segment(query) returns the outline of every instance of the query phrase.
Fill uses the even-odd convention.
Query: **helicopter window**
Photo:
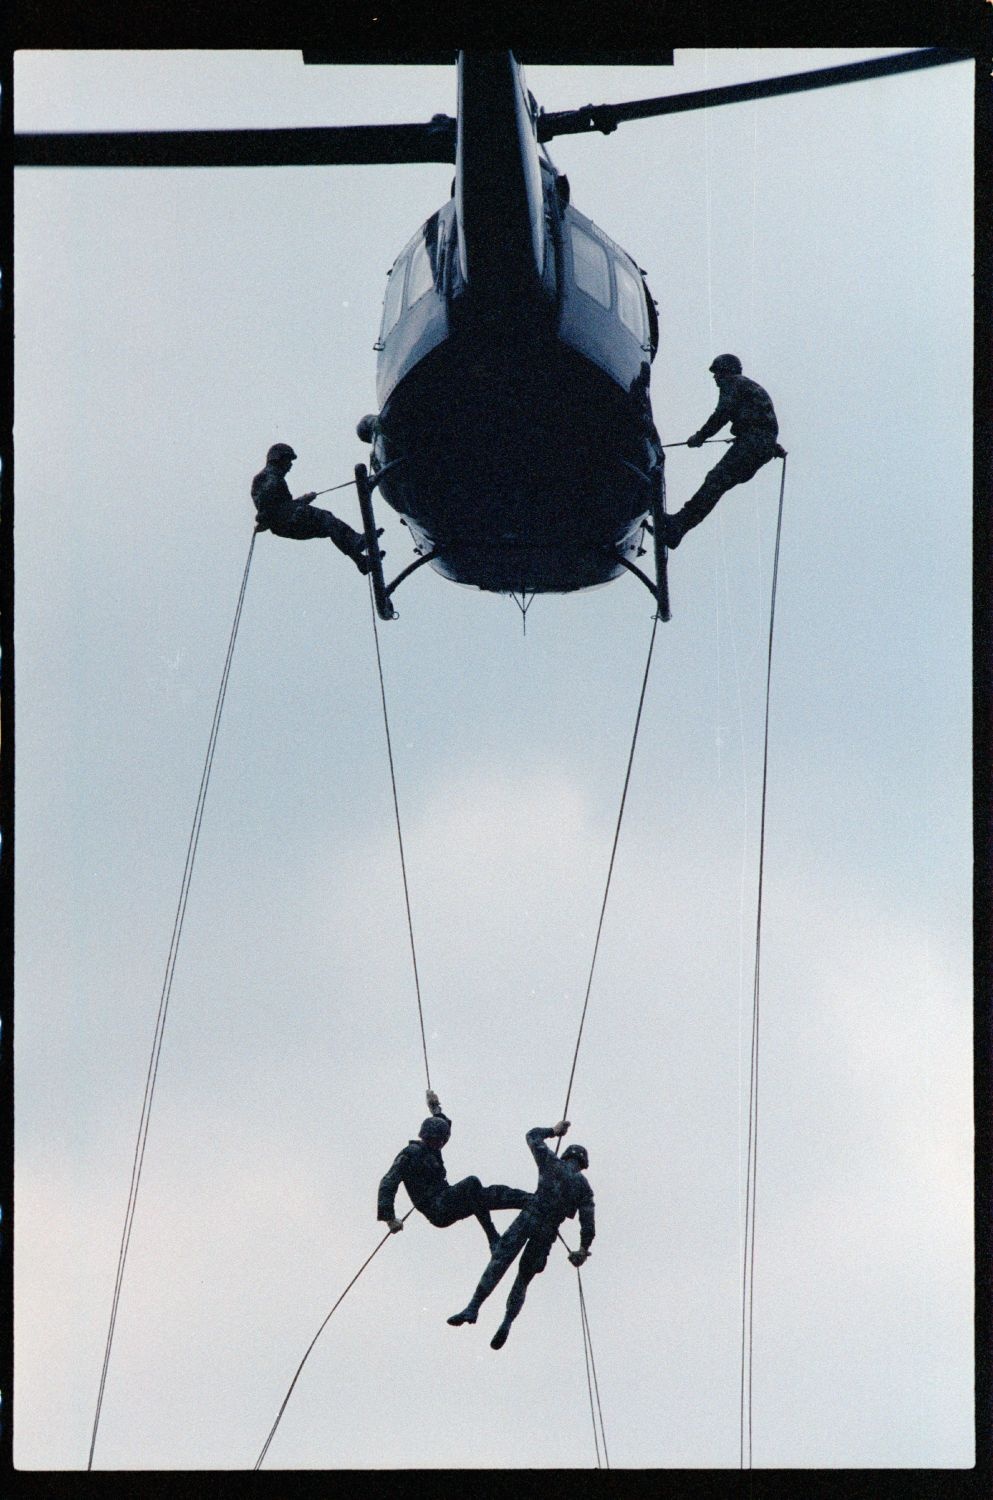
[[[578,288],[588,294],[603,306],[609,308],[611,301],[609,265],[605,249],[596,241],[573,224],[571,228],[571,239],[573,254],[575,282]]]
[[[646,332],[644,321],[644,295],[642,287],[620,261],[615,261],[615,275],[617,290],[618,312],[621,321],[640,341],[644,340]]]
[[[424,240],[420,239],[414,249],[410,261],[407,286],[406,302],[409,308],[433,286],[434,279],[431,263]]]
[[[395,264],[389,278],[384,303],[381,339],[386,339],[398,320],[402,303],[407,259],[401,258]]]

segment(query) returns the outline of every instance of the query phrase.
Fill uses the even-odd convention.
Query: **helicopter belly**
[[[460,351],[454,339],[427,358],[398,385],[383,411],[373,466],[394,465],[379,483],[384,498],[407,522],[419,552],[433,551],[432,566],[449,579],[496,592],[566,592],[606,583],[624,571],[617,553],[631,559],[638,553],[642,521],[650,506],[650,487],[641,474],[662,457],[650,437],[646,409],[595,366],[557,340],[480,360]]]
[[[505,541],[492,544],[476,539],[442,546],[414,522],[408,522],[418,554],[435,553],[430,565],[448,580],[490,592],[516,594],[573,592],[599,586],[619,576],[624,570],[620,563],[608,563],[599,549],[563,546],[554,543]],[[641,527],[636,524],[618,541],[615,549],[632,558],[640,553]]]

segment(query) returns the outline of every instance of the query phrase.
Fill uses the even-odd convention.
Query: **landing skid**
[[[402,581],[436,556],[435,548],[417,558],[397,575],[390,584],[386,584],[378,546],[377,531],[372,502],[372,492],[389,469],[404,460],[398,458],[371,477],[364,463],[357,464],[353,470],[359,500],[376,611],[381,619],[389,621],[399,617],[390,602],[392,594]],[[652,525],[648,528],[653,534],[656,581],[652,582],[644,572],[620,553],[616,553],[618,563],[639,578],[655,598],[661,620],[667,623],[671,618],[667,573],[667,550],[663,541],[665,509],[665,492],[664,473],[660,465],[650,477],[629,463],[625,465],[640,477],[651,492]]]
[[[355,465],[354,473],[366,543],[366,553],[370,562],[369,575],[372,583],[374,600],[377,613],[385,622],[395,619],[399,616],[390,603],[390,596],[401,582],[420,567],[429,562],[436,555],[434,549],[422,555],[400,572],[390,584],[386,584],[378,546],[376,525],[372,502],[372,492],[384,474],[403,459],[398,459],[386,465],[371,479],[364,463]]]
[[[656,580],[654,584],[642,570],[621,554],[617,553],[617,561],[630,572],[640,579],[656,599],[660,619],[667,623],[671,618],[667,571],[667,549],[663,541],[665,509],[665,487],[664,470],[660,465],[651,477],[633,465],[622,460],[627,468],[638,474],[651,490],[652,525],[648,527],[653,537]]]

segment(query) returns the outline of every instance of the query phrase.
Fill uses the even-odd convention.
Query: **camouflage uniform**
[[[401,1182],[415,1207],[436,1227],[446,1227],[471,1216],[478,1218],[491,1245],[500,1239],[490,1215],[490,1210],[506,1208],[521,1209],[531,1198],[528,1192],[497,1184],[484,1187],[478,1177],[471,1176],[449,1185],[441,1150],[414,1138],[398,1154],[379,1185],[377,1212],[378,1219],[387,1223],[394,1218],[394,1199]],[[448,1117],[439,1113],[436,1117],[447,1121]]]
[[[770,396],[758,383],[741,374],[730,374],[722,379],[717,408],[690,441],[693,446],[714,435],[729,421],[735,441],[706,477],[702,485],[681,510],[669,517],[669,545],[676,545],[683,535],[706,517],[727,490],[750,479],[763,466],[775,456],[784,456],[777,442],[778,424]]]
[[[517,1275],[507,1299],[505,1316],[494,1346],[499,1347],[505,1340],[509,1327],[522,1308],[530,1281],[543,1271],[562,1222],[579,1214],[582,1250],[587,1252],[595,1234],[594,1198],[591,1186],[579,1169],[555,1156],[543,1142],[555,1132],[550,1128],[535,1127],[527,1132],[526,1141],[539,1169],[538,1187],[527,1205],[493,1247],[492,1255],[466,1311],[472,1311],[472,1319],[459,1315],[449,1321],[472,1321],[481,1304],[495,1288],[518,1254],[523,1250]]]
[[[328,536],[337,548],[353,559],[357,557],[362,535],[330,512],[293,498],[285,479],[276,467],[268,465],[252,479],[251,494],[256,507],[258,529],[270,531],[277,536],[302,540]]]

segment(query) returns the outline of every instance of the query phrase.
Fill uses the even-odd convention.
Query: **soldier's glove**
[[[688,439],[686,445],[694,448],[702,446],[705,440],[697,434]]]
[[[394,1234],[403,1230],[404,1226],[403,1222],[398,1219],[394,1218],[387,1221],[390,1232]]]
[[[433,1113],[440,1109],[440,1102],[436,1093],[432,1090],[428,1089],[426,1093],[426,1102],[429,1108]]]
[[[580,1249],[569,1253],[568,1258],[571,1264],[578,1268],[582,1266],[589,1256],[590,1251],[586,1249]]]
[[[299,503],[304,504],[310,504],[317,496],[317,492],[309,492],[303,495],[299,499]]]
[[[566,1120],[560,1120],[552,1129],[552,1136],[561,1137],[566,1133],[570,1126],[570,1122]]]

